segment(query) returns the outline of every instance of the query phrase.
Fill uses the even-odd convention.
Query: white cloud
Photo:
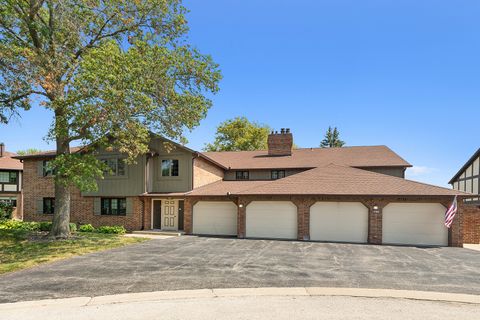
[[[438,169],[425,166],[415,166],[407,169],[407,174],[410,176],[419,176],[432,173],[436,171]]]

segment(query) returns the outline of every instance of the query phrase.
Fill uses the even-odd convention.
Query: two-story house
[[[480,147],[458,171],[449,182],[455,190],[471,193],[472,197],[464,199],[466,205],[464,215],[464,242],[477,244],[480,243],[480,165]]]
[[[6,151],[5,143],[0,143],[0,202],[4,202],[13,206],[14,210],[12,214],[15,219],[22,219],[22,177],[23,165],[20,160],[11,158],[17,154]]]
[[[123,225],[130,230],[182,230],[188,234],[234,236],[241,238],[267,238],[370,243],[441,245],[462,245],[462,206],[451,229],[446,229],[443,222],[445,209],[457,194],[460,198],[468,195],[461,192],[407,180],[403,177],[406,169],[411,165],[386,146],[349,147],[324,149],[318,148],[292,149],[293,137],[289,130],[283,129],[268,136],[268,150],[233,152],[198,152],[174,143],[172,149],[165,147],[166,139],[156,136],[152,137],[148,153],[139,157],[135,164],[125,164],[123,155],[113,152],[99,152],[98,156],[110,166],[112,173],[99,182],[98,192],[83,193],[73,190],[70,216],[73,222],[100,225]],[[55,152],[19,157],[24,163],[25,220],[50,220],[54,209],[52,172],[48,168],[48,161],[55,157]]]

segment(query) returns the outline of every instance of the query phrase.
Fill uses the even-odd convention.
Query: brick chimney
[[[280,132],[276,131],[269,134],[267,142],[268,144],[268,156],[289,156],[292,154],[293,140],[293,136],[289,129],[282,128]]]
[[[5,145],[4,143],[0,143],[0,158],[4,156],[5,150]]]

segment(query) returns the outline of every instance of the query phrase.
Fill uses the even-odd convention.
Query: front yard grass
[[[42,263],[49,262],[97,251],[104,250],[141,242],[148,240],[144,238],[130,238],[119,235],[111,234],[88,233],[78,232],[73,234],[71,239],[55,241],[48,240],[43,233],[20,230],[0,230],[0,274],[31,267]]]

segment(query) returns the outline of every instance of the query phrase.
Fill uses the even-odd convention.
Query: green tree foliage
[[[238,151],[259,150],[263,150],[267,149],[267,140],[270,129],[268,126],[249,121],[246,117],[236,117],[236,118],[228,120],[220,124],[217,129],[214,142],[205,146],[204,151]]]
[[[342,147],[346,144],[345,143],[344,141],[340,140],[338,128],[337,130],[336,126],[333,130],[331,129],[333,128],[329,127],[325,135],[325,137],[321,142],[320,147],[323,148]]]
[[[42,150],[34,148],[27,148],[29,149],[22,150],[18,150],[16,153],[19,155],[31,155],[33,154],[42,152]]]
[[[218,92],[218,83],[221,77],[218,67],[209,56],[201,53],[186,42],[187,24],[185,17],[186,10],[179,0],[78,0],[48,1],[42,0],[20,1],[0,0],[0,122],[5,123],[21,109],[27,110],[36,103],[51,111],[55,115],[46,138],[55,143],[58,156],[52,164],[55,170],[55,190],[56,206],[53,220],[52,235],[58,238],[67,237],[70,207],[70,187],[75,186],[83,190],[96,189],[95,181],[103,175],[103,166],[95,157],[95,149],[110,148],[126,153],[131,161],[146,150],[150,131],[184,142],[183,132],[194,128],[205,115],[212,104],[207,95]],[[70,154],[71,142],[85,146],[81,153]]]

